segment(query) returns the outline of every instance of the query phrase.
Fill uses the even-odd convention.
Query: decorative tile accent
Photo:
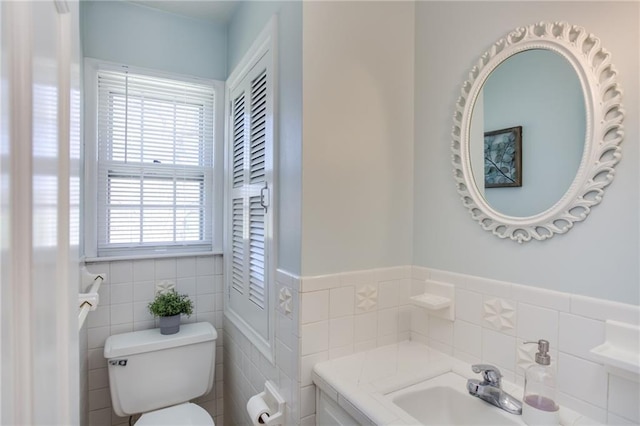
[[[290,289],[286,287],[281,287],[279,294],[279,302],[280,308],[285,315],[290,316],[292,312],[292,293]]]
[[[517,344],[517,354],[516,365],[517,369],[521,369],[521,371],[516,371],[522,375],[527,368],[535,363],[535,354],[537,351],[537,345],[533,344]]]
[[[490,325],[494,330],[502,331],[513,330],[515,326],[515,306],[505,299],[495,298],[493,299],[489,299],[484,302],[484,322]]]
[[[370,311],[376,308],[377,304],[378,296],[378,292],[377,285],[369,284],[366,284],[357,286],[356,295],[356,308],[357,312],[365,312]]]
[[[155,290],[156,294],[165,294],[176,288],[176,285],[174,280],[163,280],[156,283],[156,288]]]

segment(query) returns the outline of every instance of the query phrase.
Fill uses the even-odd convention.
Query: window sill
[[[99,263],[115,261],[132,260],[157,259],[166,258],[173,258],[194,257],[205,256],[222,255],[223,251],[215,248],[214,250],[205,252],[192,252],[170,253],[147,254],[141,255],[128,255],[122,256],[100,257],[85,257],[81,258],[81,262],[88,263]]]

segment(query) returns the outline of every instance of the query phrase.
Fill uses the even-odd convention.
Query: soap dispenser
[[[549,349],[549,342],[545,340],[538,340],[538,342],[524,342],[526,343],[538,343],[538,351],[535,355],[535,363],[526,370],[522,413],[523,419],[527,425],[559,425],[559,420],[558,413],[559,407],[556,401],[556,380],[553,368],[550,366],[551,358],[548,353]]]

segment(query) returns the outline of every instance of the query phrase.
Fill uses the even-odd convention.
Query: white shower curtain
[[[0,59],[1,80],[0,85],[0,351],[0,424],[46,424],[79,424],[79,363],[77,321],[79,214],[80,133],[79,128],[79,14],[77,1],[22,1],[0,3],[2,55]]]

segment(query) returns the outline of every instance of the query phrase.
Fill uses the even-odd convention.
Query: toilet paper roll
[[[268,406],[261,395],[253,395],[249,400],[247,404],[247,411],[252,421],[254,426],[264,425],[268,420],[270,413],[269,407]]]

